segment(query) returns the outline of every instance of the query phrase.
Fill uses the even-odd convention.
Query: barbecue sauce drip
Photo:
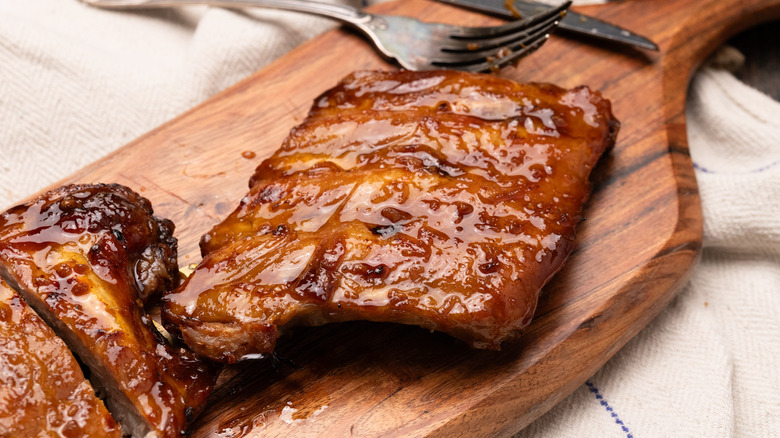
[[[516,6],[516,1],[514,0],[505,0],[505,7],[516,19],[520,19],[523,17],[521,12]]]
[[[408,323],[448,332],[481,348],[498,348],[501,341],[529,323],[541,286],[557,271],[570,251],[582,205],[589,192],[588,175],[602,153],[613,144],[618,124],[611,115],[609,102],[584,87],[567,90],[548,84],[519,84],[495,76],[450,72],[402,72],[357,72],[316,99],[307,119],[293,130],[276,153],[261,163],[250,181],[250,192],[230,216],[204,236],[200,246],[205,259],[183,287],[165,297],[165,315],[171,326],[186,331],[196,350],[201,327],[186,322],[196,320],[209,324],[245,324],[262,321],[277,327],[358,319]],[[241,357],[241,353],[229,353],[219,359],[231,361]],[[288,230],[282,235],[273,232],[282,225]]]

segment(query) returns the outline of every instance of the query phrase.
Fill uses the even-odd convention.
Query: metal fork
[[[335,19],[352,26],[367,35],[381,53],[388,58],[394,59],[404,68],[411,70],[452,69],[480,72],[497,69],[514,62],[541,47],[566,13],[571,1],[537,15],[498,26],[486,27],[471,27],[434,23],[425,23],[411,17],[371,14],[349,6],[301,0],[80,0],[92,6],[113,9],[138,9],[175,7],[189,5],[206,5],[230,8],[262,7],[310,13]]]

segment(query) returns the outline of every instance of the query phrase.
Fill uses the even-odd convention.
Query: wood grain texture
[[[780,17],[780,0],[632,0],[582,8],[578,10],[619,24],[656,41],[662,50],[658,53],[588,43],[570,37],[556,36],[541,50],[499,74],[520,81],[544,81],[570,88],[585,83],[612,101],[614,113],[623,124],[615,150],[595,169],[593,194],[585,212],[588,218],[579,229],[577,246],[564,270],[545,288],[534,321],[520,340],[504,346],[503,352],[473,350],[447,336],[393,324],[348,323],[299,330],[280,341],[279,351],[297,366],[280,365],[276,371],[268,361],[240,364],[225,371],[207,409],[195,423],[193,436],[310,436],[319,435],[338,436],[508,436],[530,423],[579,386],[664,308],[686,281],[701,246],[701,215],[697,188],[686,140],[684,104],[689,77],[708,53],[733,34],[753,24]],[[302,121],[313,99],[348,73],[361,69],[393,68],[353,33],[339,29],[309,42],[239,84],[68,178],[66,182],[122,182],[151,199],[157,213],[176,222],[183,266],[200,260],[197,245],[200,235],[228,214],[244,194],[254,167],[280,145],[291,128]],[[377,11],[418,16],[426,20],[475,25],[495,23],[496,20],[424,0],[407,0],[376,6]],[[244,151],[254,152],[256,159],[243,158]]]

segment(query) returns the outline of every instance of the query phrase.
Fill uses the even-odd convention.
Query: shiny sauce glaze
[[[619,124],[611,114],[610,103],[585,87],[566,90],[550,84],[519,84],[499,77],[458,72],[356,72],[316,99],[306,121],[294,128],[279,150],[260,164],[250,181],[250,191],[234,212],[201,239],[203,261],[181,288],[163,298],[165,320],[198,352],[229,362],[273,346],[279,330],[286,326],[358,319],[407,323],[447,332],[479,348],[497,348],[530,322],[541,286],[559,269],[572,249],[575,229],[590,188],[587,178],[601,155],[613,145]],[[235,327],[264,327],[255,333]]]
[[[107,389],[109,407],[119,419],[131,408],[160,436],[178,436],[184,429],[187,418],[197,411],[205,400],[214,382],[210,369],[190,352],[168,345],[156,330],[144,310],[144,303],[177,284],[176,241],[172,236],[173,223],[153,217],[149,202],[122,185],[68,185],[49,192],[29,203],[15,207],[0,215],[0,271],[49,324],[59,328],[58,332]]]
[[[121,430],[85,378],[77,362],[64,343],[26,304],[23,299],[4,282],[0,280],[0,436],[32,437],[37,436],[56,436],[78,438],[86,436],[121,437]]]

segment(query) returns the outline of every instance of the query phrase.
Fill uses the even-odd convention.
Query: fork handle
[[[82,0],[87,3],[102,8],[119,9],[163,8],[193,5],[204,5],[229,8],[239,8],[260,7],[309,13],[335,19],[350,24],[357,26],[364,24],[371,20],[371,15],[349,6],[302,0]]]

